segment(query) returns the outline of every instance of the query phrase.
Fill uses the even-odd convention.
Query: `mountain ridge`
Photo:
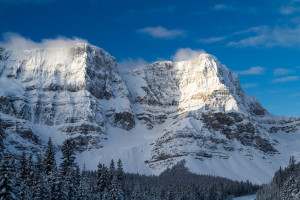
[[[39,152],[50,135],[54,138],[54,142],[58,147],[63,140],[70,137],[74,139],[78,152],[77,159],[82,163],[89,163],[88,168],[96,167],[98,161],[108,162],[111,157],[129,160],[124,163],[125,171],[157,174],[183,160],[187,160],[187,165],[191,171],[223,176],[240,180],[250,179],[255,182],[265,182],[273,174],[257,172],[276,171],[279,166],[284,164],[285,156],[299,151],[296,146],[299,137],[300,118],[280,117],[270,114],[260,104],[256,98],[248,95],[240,86],[238,77],[211,55],[201,54],[193,60],[177,62],[166,61],[153,63],[149,65],[118,71],[116,59],[100,48],[87,44],[77,44],[77,46],[42,49],[38,48],[24,51],[0,49],[0,81],[2,86],[0,92],[0,122],[7,135],[6,146],[16,153],[23,151]],[[231,167],[236,167],[236,162],[249,169],[249,175],[242,175],[238,169],[235,173]],[[284,145],[290,138],[294,139],[288,143],[290,147],[285,149]],[[223,167],[215,166],[222,163]]]

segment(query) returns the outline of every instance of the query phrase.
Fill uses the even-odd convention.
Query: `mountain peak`
[[[101,160],[109,162],[113,157],[127,159],[125,169],[135,172],[157,173],[183,159],[188,159],[187,165],[196,171],[208,170],[203,165],[208,164],[221,173],[217,165],[211,165],[212,161],[224,164],[227,174],[216,174],[230,177],[230,167],[234,167],[235,158],[246,160],[248,155],[275,155],[277,142],[271,138],[272,133],[286,131],[293,133],[298,131],[297,118],[290,119],[275,118],[262,108],[257,99],[247,95],[241,88],[237,76],[224,66],[211,54],[201,54],[196,58],[188,61],[174,62],[169,61],[157,62],[137,68],[124,70],[120,77],[115,58],[103,50],[87,43],[77,43],[75,46],[25,50],[14,50],[0,51],[0,81],[1,85],[0,98],[0,125],[4,127],[7,137],[5,145],[15,148],[17,153],[24,150],[38,152],[50,136],[56,145],[60,145],[65,138],[72,138],[76,143],[79,159],[92,165],[88,168],[97,167],[91,163]],[[93,159],[87,160],[87,155],[92,155]],[[193,166],[202,166],[197,170]],[[241,178],[253,178],[246,175]],[[251,160],[246,162],[253,166]],[[253,167],[251,172],[257,172]],[[130,163],[137,163],[133,167]],[[261,162],[266,162],[259,157]]]

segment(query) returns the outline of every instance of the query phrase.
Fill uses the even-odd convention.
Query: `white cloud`
[[[284,6],[280,8],[279,11],[281,14],[285,15],[289,15],[293,14],[297,12],[299,12],[299,8],[292,6]]]
[[[257,13],[257,9],[256,9],[252,7],[236,7],[231,5],[225,4],[215,4],[212,8],[212,10],[217,11],[232,11],[246,13],[255,14]]]
[[[261,75],[265,73],[265,68],[258,66],[254,66],[256,67],[251,67],[250,69],[241,71],[235,71],[235,73],[237,73],[239,75]]]
[[[135,67],[142,66],[149,64],[148,62],[141,58],[135,59],[129,58],[124,60],[123,60],[120,62],[118,62],[118,67],[121,68],[131,68]]]
[[[257,27],[252,27],[245,30],[237,31],[223,36],[207,38],[202,38],[197,40],[197,42],[204,43],[214,43],[223,41],[228,40],[233,37],[236,36],[242,37],[243,35],[250,34],[260,34],[265,33],[271,30],[270,29],[268,26],[255,26]],[[231,42],[226,45],[231,46],[233,42]]]
[[[299,77],[297,76],[285,76],[287,77],[278,78],[273,80],[272,83],[282,83],[287,82],[298,81],[299,79]]]
[[[261,25],[263,26],[259,26],[251,27],[245,30],[237,31],[231,34],[232,35],[241,35],[250,33],[254,33],[259,34],[270,31],[270,27],[265,25]]]
[[[205,38],[197,40],[198,42],[205,43],[213,43],[222,41],[226,39],[227,37],[228,36],[223,36],[221,37],[217,37]]]
[[[268,47],[268,48],[277,46],[288,47],[300,47],[300,25],[298,26],[293,28],[289,27],[283,27],[267,28],[266,26],[262,26],[260,31],[256,31],[256,35],[248,37],[246,37],[238,41],[232,41],[227,44],[227,46],[244,47]]]
[[[253,88],[258,86],[258,83],[245,83],[247,84],[242,84],[242,87],[246,89],[249,88]]]
[[[281,76],[290,74],[296,72],[293,70],[282,68],[275,68],[273,72],[274,76]]]
[[[300,97],[300,93],[293,93],[289,96],[296,97]]]
[[[279,13],[281,13],[283,15],[289,15],[298,14],[300,11],[299,3],[300,1],[298,0],[288,0],[286,1],[282,1],[282,5],[279,9]]]
[[[232,6],[225,4],[217,4],[213,6],[212,9],[216,11],[229,11],[236,10],[236,8]]]
[[[161,26],[156,26],[158,27],[148,27],[138,30],[139,33],[142,33],[147,34],[155,38],[173,39],[177,37],[184,37],[185,35],[185,31],[176,29],[170,30],[167,29]]]
[[[16,33],[15,33],[7,32],[9,33],[4,33],[3,36],[4,40],[0,42],[0,46],[11,49],[20,49],[18,50],[33,48],[45,48],[58,47],[73,46],[77,44],[78,43],[88,43],[87,40],[75,37],[71,38],[67,38],[62,36],[60,36],[54,39],[44,39],[40,41],[42,42],[36,42],[30,39],[31,38],[26,38]]]
[[[205,53],[205,51],[200,49],[201,50],[193,50],[189,48],[181,48],[177,50],[174,56],[171,57],[172,60],[176,62],[190,60],[194,59],[198,57],[200,56],[198,55]]]

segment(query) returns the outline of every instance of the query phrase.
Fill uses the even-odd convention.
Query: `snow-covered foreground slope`
[[[242,197],[233,198],[233,200],[255,200],[256,195],[254,193],[253,195],[241,196]]]
[[[238,151],[228,152],[224,151],[221,153],[225,153],[230,157],[227,159],[215,157],[200,160],[188,155],[177,160],[186,159],[186,165],[192,173],[207,174],[225,177],[236,180],[249,180],[252,182],[261,184],[269,182],[274,175],[275,171],[279,170],[279,166],[286,166],[290,155],[295,155],[299,161],[300,156],[299,146],[300,140],[299,135],[292,135],[292,137],[283,134],[279,134],[280,139],[277,138],[281,143],[277,146],[280,153],[273,155],[268,155],[264,154],[258,150],[251,148],[247,149],[247,155]],[[82,164],[85,163],[89,169],[95,169],[99,161],[108,165],[109,165],[111,159],[117,159],[121,158],[123,161],[125,171],[135,173],[148,174],[146,175],[154,174],[158,175],[167,168],[163,165],[159,168],[152,168],[143,161],[148,160],[151,154],[153,143],[161,134],[160,128],[153,130],[144,130],[142,125],[137,125],[134,129],[130,131],[130,134],[126,131],[116,128],[109,128],[109,138],[102,149],[94,149],[90,151],[86,151],[77,155],[77,161]],[[237,146],[243,146],[237,143],[236,143]]]
[[[25,151],[38,153],[50,136],[58,147],[65,138],[74,138],[78,152],[77,160],[81,165],[86,164],[88,168],[95,169],[99,162],[107,164],[113,159],[122,159],[126,171],[147,174],[158,174],[184,159],[188,168],[193,172],[222,176],[238,180],[250,180],[257,183],[268,182],[278,168],[288,162],[289,156],[293,154],[296,158],[300,158],[300,118],[277,117],[270,114],[261,106],[257,99],[246,94],[239,84],[238,77],[218,61],[215,57],[208,54],[202,54],[194,60],[178,62],[157,62],[149,65],[123,71],[119,73],[115,59],[99,48],[88,44],[78,44],[73,47],[25,50],[21,51],[0,48],[0,124],[7,135],[5,143],[8,148],[17,153]]]

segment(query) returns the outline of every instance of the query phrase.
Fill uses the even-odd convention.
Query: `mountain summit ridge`
[[[183,160],[191,171],[223,176],[240,180],[250,179],[255,182],[266,182],[272,176],[271,172],[276,170],[292,154],[300,151],[295,147],[300,139],[300,118],[279,117],[268,113],[255,97],[249,96],[241,87],[237,76],[210,54],[201,54],[195,59],[177,62],[163,61],[119,71],[117,67],[116,59],[100,48],[85,43],[81,43],[74,46],[53,48],[39,48],[20,50],[0,48],[0,124],[7,136],[5,144],[10,150],[18,154],[23,150],[38,153],[43,147],[49,136],[53,137],[54,142],[58,147],[65,138],[74,138],[78,152],[77,159],[82,163],[89,163],[88,168],[95,168],[99,161],[108,163],[112,157],[124,159],[124,167],[126,171],[150,174],[157,174]],[[249,174],[241,174],[233,169],[237,163],[248,169]],[[288,141],[289,147],[285,146]]]

